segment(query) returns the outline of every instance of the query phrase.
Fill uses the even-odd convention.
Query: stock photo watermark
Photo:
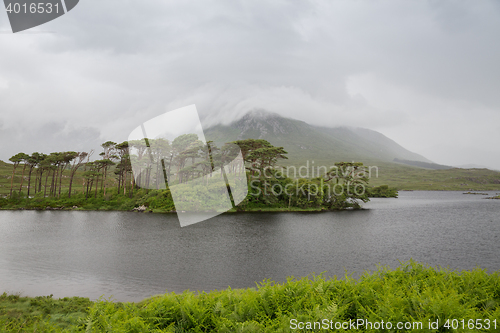
[[[237,145],[228,143],[221,147],[206,141],[195,104],[162,114],[142,124],[130,133],[128,139],[130,147],[130,158],[135,182],[139,187],[153,189],[164,189],[168,188],[172,197],[181,226],[185,226],[200,222],[221,214],[233,208],[246,198],[248,191],[246,172],[241,150]]]
[[[313,161],[306,161],[305,165],[299,166],[279,166],[274,168],[266,167],[261,170],[256,168],[250,167],[250,181],[249,185],[252,190],[249,194],[255,196],[266,195],[307,196],[309,200],[311,196],[339,196],[343,194],[361,196],[366,194],[366,181],[373,178],[378,178],[379,172],[378,166],[358,166],[353,163],[344,167],[337,165],[328,167],[324,165],[319,166],[315,166]],[[274,180],[286,178],[294,181],[285,184],[273,182]],[[304,182],[303,179],[314,179],[316,176],[316,182]],[[345,180],[342,182],[336,182],[331,180]]]
[[[294,198],[294,204],[305,206],[310,205],[311,200],[325,203],[331,207],[358,207],[357,200],[366,201],[367,193],[366,185],[369,179],[378,177],[379,169],[375,166],[365,166],[361,163],[351,162],[340,162],[330,166],[318,165],[313,161],[308,161],[302,166],[281,166],[277,164],[278,157],[288,153],[281,147],[273,147],[268,141],[251,139],[217,144],[211,141],[207,141],[195,104],[168,112],[149,120],[137,127],[129,134],[128,139],[131,168],[136,186],[146,189],[169,190],[181,227],[200,222],[237,208],[248,197],[262,197],[268,199],[285,201],[289,208]]]
[[[79,0],[45,0],[41,1],[11,0],[3,0],[13,33],[21,32],[46,23],[66,14],[74,8],[79,2]]]

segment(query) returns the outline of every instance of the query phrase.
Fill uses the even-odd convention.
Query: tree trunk
[[[117,190],[117,194],[121,193],[120,192],[120,188],[121,186],[120,187],[121,179],[121,173],[119,173],[117,174],[118,178]]]
[[[104,177],[103,182],[104,186],[103,195],[104,196],[106,195],[107,175],[107,165],[104,169]]]
[[[141,186],[142,178],[142,169],[139,169],[138,178],[137,183],[139,187]]]
[[[47,185],[49,174],[50,176],[50,169],[48,169],[47,172],[45,181],[44,190],[44,199],[46,196]]]
[[[101,180],[101,190],[104,190],[104,185],[105,187],[104,182],[105,176],[106,170],[105,172],[105,167],[103,167],[103,174]]]
[[[130,197],[131,199],[133,195],[133,191],[135,186],[135,176],[134,178],[132,174],[131,181],[131,186]]]
[[[71,170],[69,185],[69,189],[68,198],[71,198],[72,183],[74,178],[75,172],[76,174],[77,167],[76,167]]]
[[[82,193],[85,193],[85,186],[88,180],[84,177],[83,176],[82,185]],[[86,172],[87,164],[85,164],[83,172],[84,173]],[[87,187],[87,192],[88,190],[88,185]],[[87,162],[88,164],[88,160],[87,158]]]
[[[156,189],[159,190],[159,186],[160,172],[160,164],[163,164],[159,162],[161,161],[161,159],[159,155],[157,161],[158,161],[157,165],[156,174]],[[165,180],[166,182],[166,179]]]
[[[55,196],[56,191],[55,189],[57,176],[58,166],[56,165],[54,170],[53,171],[51,186],[50,191],[50,196]]]
[[[60,197],[61,193],[62,186],[62,182],[63,172],[66,167],[66,164],[63,164],[62,163],[60,172],[59,177],[59,188],[58,197]]]
[[[42,167],[40,167],[40,176],[39,181],[38,192],[41,192],[42,182],[43,175],[44,171],[44,168]]]
[[[28,185],[27,198],[29,199],[30,188],[31,176],[33,168],[33,166],[30,166],[29,177],[28,181]]]
[[[21,182],[19,192],[19,194],[21,194],[23,182],[24,180],[24,175],[26,167],[26,164],[24,164],[23,170],[21,178]]]
[[[123,194],[126,195],[127,179],[127,172],[125,169],[123,184],[124,191]]]
[[[43,168],[39,165],[37,169],[37,173],[35,181],[35,185],[34,192],[35,194],[41,191],[41,181],[43,174]]]
[[[15,174],[15,170],[16,170],[18,164],[14,163],[12,177],[11,182],[10,197],[12,197],[13,187],[13,183]]]
[[[120,192],[121,184],[122,173],[121,170],[118,174],[118,187],[117,194],[121,193]]]
[[[91,184],[92,186],[92,184],[89,178],[88,180],[87,178],[86,185],[87,183],[85,195],[86,196],[86,200],[88,199],[88,195],[92,188]],[[89,186],[90,186],[90,190],[89,191]]]
[[[99,186],[99,175],[96,176],[95,192],[95,198],[97,198],[97,194]]]
[[[34,191],[35,195],[37,193],[38,177],[39,173],[39,169],[36,169],[35,176],[34,187]]]

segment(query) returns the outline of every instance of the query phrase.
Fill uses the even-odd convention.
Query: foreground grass
[[[0,296],[0,332],[43,332],[62,331],[71,332],[76,331],[78,324],[88,315],[88,311],[92,303],[89,299],[78,297],[58,299],[53,299],[52,296],[44,296],[32,298],[15,295],[8,295],[5,293]]]
[[[38,305],[32,305],[33,299],[21,298],[11,301],[8,296],[3,296],[0,307],[0,330],[7,332],[43,332],[47,331],[66,332],[292,332],[305,330],[292,330],[290,322],[317,322],[326,319],[332,323],[360,319],[365,319],[372,322],[422,322],[423,327],[412,331],[425,332],[436,332],[453,331],[459,332],[500,331],[500,279],[498,272],[489,275],[482,269],[459,272],[434,268],[410,261],[393,270],[383,267],[372,273],[366,273],[356,280],[348,276],[343,279],[326,278],[322,275],[309,277],[298,280],[291,278],[283,284],[265,280],[255,288],[217,291],[196,293],[187,291],[181,294],[169,293],[144,300],[139,303],[117,303],[107,300],[94,301],[87,310],[77,306],[74,311],[63,311],[62,303],[81,299],[65,299],[58,301],[43,297],[42,302],[49,302],[48,310],[35,310]],[[490,320],[490,330],[461,328],[448,330],[445,326],[447,319],[469,320],[474,319]],[[380,330],[365,330],[362,326],[349,331],[384,331]],[[429,321],[439,323],[436,329],[428,327]],[[324,332],[323,328],[306,331]],[[497,319],[495,330],[492,322]],[[393,333],[399,330],[384,330]],[[61,322],[58,318],[68,318]]]

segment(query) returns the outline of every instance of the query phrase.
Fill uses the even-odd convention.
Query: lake
[[[346,271],[356,277],[366,270],[374,270],[378,264],[397,267],[400,261],[412,259],[435,266],[448,266],[452,269],[467,270],[479,266],[489,271],[500,270],[500,200],[487,200],[481,195],[465,195],[460,192],[416,192],[401,192],[398,199],[372,199],[362,210],[352,211],[313,213],[247,213],[225,214],[197,224],[182,228],[174,214],[150,214],[127,212],[38,211],[0,211],[0,292],[19,293],[29,296],[47,295],[52,294],[56,297],[83,296],[95,299],[103,295],[119,301],[138,301],[150,296],[168,291],[199,290],[250,287],[267,278],[282,282],[289,276],[302,277],[314,272],[343,277]]]

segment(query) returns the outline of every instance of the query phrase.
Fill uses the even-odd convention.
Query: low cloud
[[[0,159],[8,159],[15,151],[10,147],[56,150],[76,150],[65,131],[71,128],[80,139],[97,136],[96,141],[121,141],[139,124],[166,111],[196,103],[205,124],[233,121],[251,109],[262,109],[323,126],[361,126],[380,131],[405,147],[443,164],[485,163],[500,170],[500,149],[491,143],[499,140],[497,111],[500,107],[500,68],[497,63],[500,56],[500,5],[495,1],[459,2],[407,1],[306,1],[292,2],[246,1],[166,2],[158,0],[136,3],[111,0],[99,3],[83,1],[69,14],[32,30],[39,33],[0,34],[0,120],[2,124]],[[0,10],[0,31],[9,31],[6,13]],[[444,147],[466,144],[469,148],[458,152]],[[473,152],[474,147],[484,147],[487,158]],[[31,135],[17,135],[19,127],[30,129]],[[17,141],[11,144],[12,135]]]

